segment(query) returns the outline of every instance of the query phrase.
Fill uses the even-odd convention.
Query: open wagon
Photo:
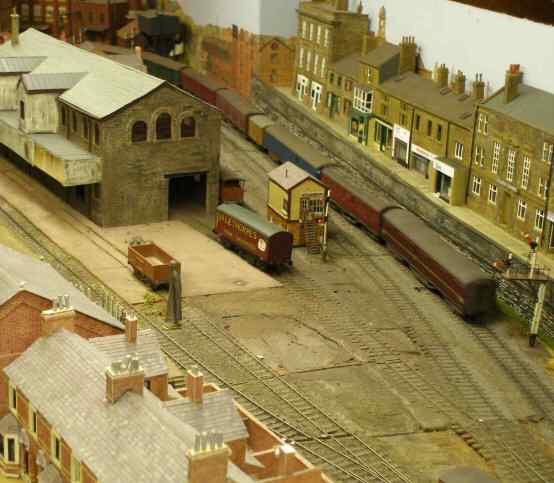
[[[133,270],[136,277],[148,283],[154,290],[161,286],[169,284],[171,276],[171,262],[179,263],[166,252],[154,243],[143,243],[139,244],[131,244],[128,248],[128,263]]]

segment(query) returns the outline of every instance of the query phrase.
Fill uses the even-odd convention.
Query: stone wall
[[[448,212],[394,174],[390,172],[373,160],[370,155],[357,145],[339,136],[325,124],[318,122],[317,117],[291,100],[282,93],[255,80],[253,84],[253,98],[269,112],[272,112],[294,124],[304,134],[338,162],[349,166],[359,173],[364,179],[376,185],[397,202],[427,221],[442,235],[472,258],[478,261],[485,270],[492,272],[490,266],[494,261],[508,256],[506,250],[491,239],[453,216]],[[501,281],[498,294],[527,319],[532,317],[536,294],[521,283],[508,283]],[[546,331],[550,336],[554,335],[554,306],[550,300],[544,314]],[[525,259],[518,262],[526,263]]]

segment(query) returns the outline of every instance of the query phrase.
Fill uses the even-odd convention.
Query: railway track
[[[146,316],[136,308],[119,299],[123,306],[136,313],[141,323],[149,325],[159,332],[163,351],[184,369],[199,365],[205,373],[207,381],[214,382],[233,391],[238,402],[279,435],[295,442],[296,446],[315,464],[337,481],[408,483],[410,478],[376,450],[337,423],[330,416],[304,396],[283,378],[278,376],[260,360],[196,309],[185,308],[185,312],[190,317],[181,329],[167,328],[163,322]],[[97,302],[101,300],[101,282],[77,261],[58,248],[20,213],[0,197],[0,214],[28,244],[67,279],[80,287],[87,286]]]
[[[404,387],[403,395],[413,403],[423,404],[447,416],[456,432],[471,446],[488,460],[493,460],[506,481],[521,482],[554,481],[554,470],[535,440],[515,421],[508,419],[474,379],[471,373],[460,361],[450,346],[442,340],[432,320],[422,312],[406,291],[389,273],[390,261],[384,262],[383,252],[366,254],[350,241],[358,230],[343,221],[330,230],[340,233],[329,242],[330,250],[333,243],[338,244],[337,254],[346,261],[354,279],[357,273],[363,273],[376,283],[391,303],[392,309],[378,314],[372,313],[371,305],[366,308],[367,319],[350,309],[352,302],[344,293],[337,295],[315,277],[309,276],[309,269],[283,280],[290,289],[290,297],[312,314],[311,318],[353,347],[367,362],[378,362],[386,379],[400,382]],[[512,379],[526,393],[529,400],[545,418],[552,418],[553,392],[524,360],[512,351],[492,329],[468,325],[454,314],[447,312],[445,324],[463,324]],[[424,357],[433,361],[433,383],[429,379],[429,375],[407,365],[389,343],[383,331],[377,331],[368,321],[376,317],[385,317],[412,340]],[[331,299],[332,303],[323,304],[324,299]],[[257,178],[263,181],[263,174],[256,174]]]

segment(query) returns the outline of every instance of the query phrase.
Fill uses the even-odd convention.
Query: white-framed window
[[[488,200],[489,203],[493,205],[496,205],[497,197],[498,189],[497,191],[497,186],[493,184],[492,183],[489,187]]]
[[[545,162],[549,162],[549,163],[553,160],[554,152],[554,144],[552,144],[545,142],[543,145],[543,151],[542,160]]]
[[[371,113],[372,109],[372,95],[373,95],[372,91],[367,91],[357,87],[354,90],[353,107],[359,111],[365,113]]]
[[[476,196],[480,196],[481,190],[481,185],[482,181],[480,177],[476,176],[473,177],[472,189],[472,193]]]
[[[488,132],[488,117],[485,113],[481,113],[479,114],[478,123],[478,132],[486,135]]]
[[[493,147],[493,154],[492,161],[491,170],[494,174],[498,173],[499,162],[501,153],[501,144],[498,142],[494,142]]]
[[[31,404],[29,404],[29,432],[36,437],[37,436],[38,428],[38,414],[37,412]]]
[[[16,387],[11,384],[9,384],[9,406],[10,410],[14,413],[17,413],[17,392]]]
[[[43,15],[43,9],[42,4],[34,4],[33,7],[33,14],[36,20],[37,19],[42,19]]]
[[[315,24],[311,23],[309,25],[309,40],[312,41],[313,41],[314,33],[314,25]]]
[[[304,67],[304,49],[302,46],[299,51],[299,67],[302,68]]]
[[[542,231],[544,226],[544,217],[545,219],[544,210],[542,209],[537,209],[536,212],[534,225],[534,229],[537,231]]]
[[[523,162],[523,166],[521,182],[521,186],[524,190],[528,188],[530,173],[531,161],[529,157],[525,156],[524,155]]]
[[[464,146],[462,143],[456,142],[455,145],[455,151],[454,156],[456,159],[463,160],[463,156]]]
[[[311,58],[312,54],[311,51],[308,50],[307,52],[306,59],[306,71],[310,71],[311,63]]]
[[[547,187],[545,178],[539,177],[538,182],[538,187],[537,192],[538,196],[542,198],[546,198],[547,192]]]
[[[302,38],[306,39],[307,37],[307,23],[306,21],[302,21]]]
[[[521,220],[525,220],[527,207],[527,202],[521,199],[519,201],[518,199],[517,214],[517,218]]]
[[[61,463],[61,459],[62,445],[60,436],[53,430],[51,432],[51,457],[54,463],[59,467]]]
[[[4,435],[3,438],[3,453],[4,461],[8,463],[17,464],[19,461],[18,438],[14,435]]]
[[[326,64],[327,60],[326,57],[323,57],[321,63],[321,77],[324,78],[325,78],[326,74]]]
[[[512,182],[514,177],[515,169],[516,150],[509,150],[508,153],[506,176],[507,181]]]
[[[82,481],[82,466],[80,461],[74,457],[72,455],[71,462],[71,482],[74,483],[81,483]]]
[[[324,39],[324,47],[326,47],[326,49],[329,45],[330,35],[330,31],[327,27],[325,30]]]
[[[317,75],[319,67],[319,54],[316,53],[314,56],[313,72]]]
[[[474,163],[482,167],[484,166],[484,150],[483,146],[476,146],[475,152],[475,156]]]
[[[322,27],[323,26],[319,25],[317,27],[317,33],[316,40],[317,44],[321,44]]]

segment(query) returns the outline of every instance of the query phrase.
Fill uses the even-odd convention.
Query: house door
[[[297,93],[299,100],[303,100],[306,94],[308,87],[308,80],[309,79],[304,76],[300,75],[298,75],[297,88]]]
[[[312,102],[312,109],[317,111],[317,107],[320,102],[322,90],[322,85],[318,84],[319,83],[312,82],[311,96]]]
[[[507,225],[511,225],[513,207],[512,205],[513,201],[512,198],[512,194],[508,192],[504,192],[504,200],[501,213],[501,224]]]

